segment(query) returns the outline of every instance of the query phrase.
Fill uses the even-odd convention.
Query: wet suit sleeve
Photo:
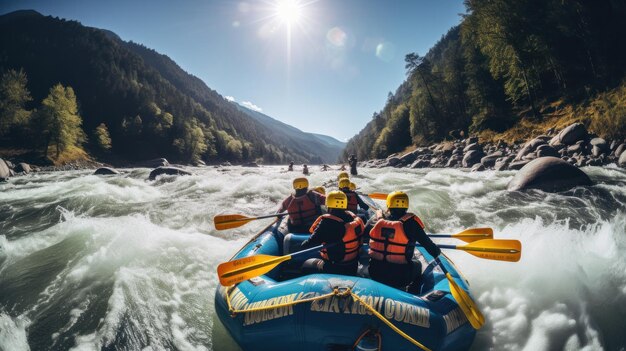
[[[301,244],[301,248],[304,249],[320,245],[325,242],[328,242],[329,233],[331,233],[333,221],[329,220],[323,219],[319,224],[310,237]]]
[[[435,258],[441,253],[440,249],[427,235],[423,228],[414,220],[408,220],[404,225],[405,232],[409,237],[410,240],[415,241],[425,248],[429,254]]]

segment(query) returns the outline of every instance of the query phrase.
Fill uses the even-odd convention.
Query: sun
[[[288,25],[296,23],[301,19],[302,15],[302,9],[303,5],[299,1],[295,0],[277,0],[275,4],[275,16],[282,22]]]

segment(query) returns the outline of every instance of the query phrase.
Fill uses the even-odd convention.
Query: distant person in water
[[[355,155],[353,154],[351,154],[348,160],[350,167],[350,171],[351,175],[358,175],[357,168],[357,159]]]
[[[323,164],[321,168],[322,171],[327,171],[329,167],[328,165],[324,164]]]
[[[293,168],[294,162],[290,162],[288,167],[288,171],[293,171]]]
[[[346,210],[347,198],[344,193],[337,191],[331,191],[326,198],[326,203],[329,213],[319,217],[310,228],[311,237],[302,243],[301,249],[322,245],[331,245],[320,251],[321,259],[313,258],[304,262],[301,270],[305,273],[315,273],[319,272],[348,275],[356,275],[358,267],[358,255],[362,242],[361,238],[364,228],[364,222],[353,213]]]
[[[289,213],[288,228],[289,232],[306,233],[312,224],[322,212],[321,207],[325,202],[325,196],[315,191],[308,191],[309,183],[306,178],[296,178],[293,182],[293,187],[296,192],[285,199],[278,210],[279,213],[287,211]]]
[[[424,224],[418,216],[408,211],[409,201],[408,195],[400,191],[396,191],[389,194],[386,201],[388,212],[384,214],[379,213],[377,217],[373,217],[367,225],[364,234],[369,237],[369,273],[371,278],[384,284],[403,290],[407,289],[410,293],[418,294],[421,284],[421,263],[412,260],[415,248],[416,242],[423,246],[431,256],[437,259],[441,251],[424,232]]]
[[[368,211],[369,207],[358,195],[355,191],[350,189],[351,181],[347,178],[343,178],[339,180],[338,185],[339,189],[346,194],[348,201],[347,205],[347,209],[352,212],[357,213],[359,208]],[[355,190],[357,185],[354,185]]]
[[[343,164],[342,164],[339,170],[342,171],[346,171],[346,166]]]
[[[305,164],[304,163],[302,173],[305,175],[309,175],[309,171],[307,165]]]

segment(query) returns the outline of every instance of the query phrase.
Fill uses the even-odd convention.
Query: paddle
[[[254,217],[250,217],[240,214],[218,215],[214,217],[214,221],[216,229],[219,230],[230,229],[239,227],[244,225],[251,221],[259,219],[269,218],[283,216],[289,214],[285,212],[283,213],[279,213],[261,216]]]
[[[386,200],[388,194],[384,193],[371,193],[366,195],[370,197],[370,198],[382,200]]]
[[[459,286],[440,260],[436,259],[436,261],[444,273],[449,283],[451,292],[454,298],[472,326],[473,328],[477,330],[481,328],[485,321],[484,317],[471,297]]]
[[[485,259],[514,262],[520,261],[521,256],[521,243],[517,240],[482,239],[482,240],[475,241],[463,246],[438,244],[437,246],[442,249],[451,249],[462,250],[477,257]]]
[[[426,234],[432,238],[453,238],[461,240],[470,243],[478,240],[487,239],[493,239],[493,230],[490,228],[470,228],[455,234]]]
[[[221,285],[228,286],[262,275],[270,271],[283,262],[291,259],[292,257],[313,251],[322,249],[329,246],[320,245],[308,249],[284,256],[256,255],[225,262],[219,265],[217,271],[219,279]]]

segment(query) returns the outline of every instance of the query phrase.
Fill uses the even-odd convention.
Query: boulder
[[[21,162],[15,166],[14,171],[17,173],[23,173],[27,174],[31,172],[32,171],[30,165],[26,163]]]
[[[622,152],[621,156],[619,157],[618,164],[621,167],[625,167],[626,169],[626,152]]]
[[[481,163],[477,163],[471,168],[471,172],[484,171],[485,169],[485,168]]]
[[[470,138],[466,139],[466,145],[475,144],[473,143],[478,143],[478,137],[468,137]]]
[[[6,162],[2,159],[0,157],[0,179],[4,180],[5,179],[9,178],[11,175],[10,169]]]
[[[543,157],[530,162],[521,169],[509,183],[507,187],[508,191],[516,191],[528,189],[538,189],[549,192],[555,192],[567,190],[576,186],[581,186],[592,185],[591,179],[583,171],[568,163],[556,157]]]
[[[120,174],[120,172],[113,168],[107,167],[100,167],[102,168],[98,168],[94,173],[94,175],[111,175]]]
[[[509,163],[503,160],[501,161],[497,161],[494,166],[494,170],[499,171],[505,170],[508,168],[509,164]]]
[[[483,157],[480,161],[480,162],[484,167],[489,168],[494,167],[495,164],[497,160],[501,155],[497,155],[491,154],[490,155]]]
[[[394,167],[399,164],[400,164],[401,161],[399,157],[394,156],[389,158],[388,158],[385,164],[383,165],[386,167]]]
[[[158,158],[156,159],[148,160],[139,162],[135,165],[138,167],[154,168],[161,167],[166,167],[170,165],[170,163],[164,158]]]
[[[466,146],[463,150],[465,153],[474,150],[481,150],[482,148],[478,143],[474,143]]]
[[[462,160],[462,157],[460,156],[454,156],[450,158],[446,164],[446,167],[451,168],[458,167],[460,164]]]
[[[151,171],[149,176],[149,180],[155,180],[157,176],[162,175],[191,175],[192,173],[183,169],[175,167],[159,167]]]
[[[571,145],[575,144],[578,140],[584,140],[588,135],[586,127],[581,123],[575,123],[562,130],[559,134],[559,140],[562,144]]]
[[[543,144],[538,147],[536,151],[536,156],[539,157],[548,157],[546,156],[558,157],[560,156],[557,150],[550,146],[545,144]]]
[[[401,163],[405,165],[408,165],[412,163],[416,160],[419,153],[419,150],[415,150],[405,154],[400,157]]]
[[[626,144],[622,143],[616,148],[614,153],[615,157],[619,158],[621,155],[626,149]]]
[[[468,152],[467,152],[463,158],[462,163],[463,167],[468,168],[472,167],[474,164],[479,163],[484,154],[482,151],[478,150],[472,150]]]
[[[429,167],[430,165],[430,161],[428,160],[422,159],[424,160],[417,160],[410,165],[410,168],[422,168]]]
[[[518,161],[510,163],[508,167],[509,170],[518,170],[522,168],[531,161],[527,160],[521,160],[523,161]]]

